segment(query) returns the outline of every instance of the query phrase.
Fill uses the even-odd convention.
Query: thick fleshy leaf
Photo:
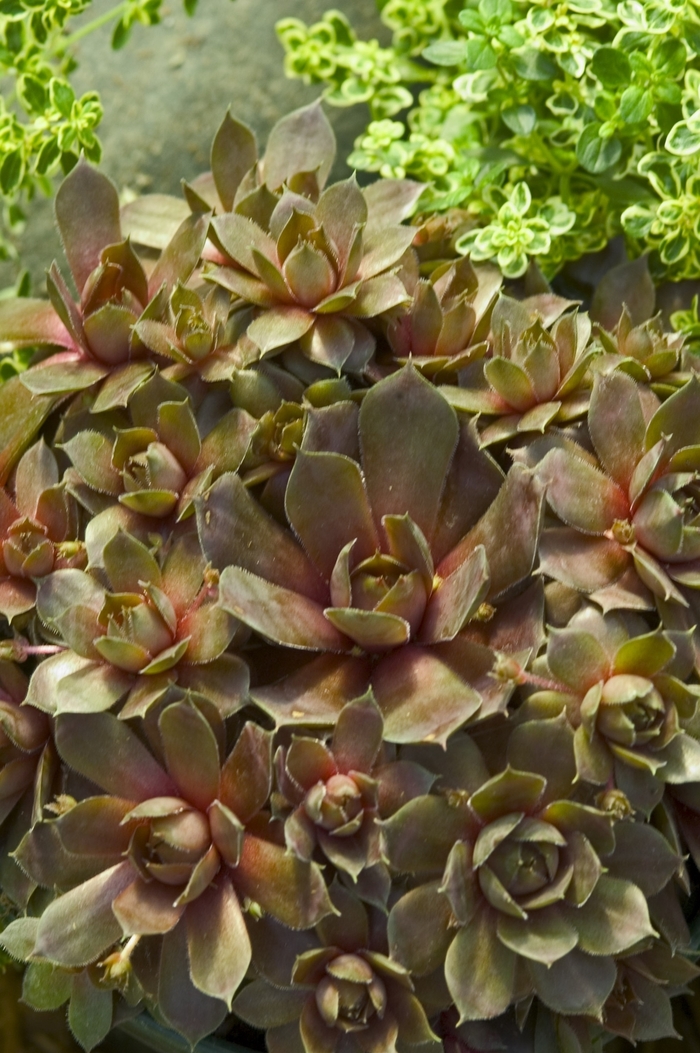
[[[229,111],[219,127],[213,140],[211,152],[211,167],[215,185],[225,211],[232,211],[235,194],[243,178],[257,161],[257,148],[254,134],[249,127],[233,118]]]
[[[176,891],[172,886],[156,881],[145,882],[141,877],[136,877],[134,881],[117,896],[113,903],[113,911],[125,935],[155,935],[169,932],[179,921],[185,909],[185,905],[175,906]]]
[[[137,593],[141,591],[140,583],[145,582],[155,585],[161,585],[161,573],[157,561],[147,547],[131,535],[120,529],[104,548],[104,563],[113,591],[120,593]]]
[[[163,937],[158,974],[157,1003],[168,1024],[185,1037],[191,1048],[201,1039],[210,1034],[220,1025],[226,1015],[227,1009],[224,1001],[204,994],[194,985],[190,977],[186,927],[181,923]]]
[[[437,391],[411,367],[405,367],[391,377],[372,388],[361,405],[359,422],[363,465],[370,502],[378,529],[385,514],[409,515],[429,541],[434,533],[440,500],[459,432],[456,414]]]
[[[485,909],[477,914],[470,925],[459,929],[447,953],[445,964],[445,975],[450,993],[460,1014],[461,1021],[493,1019],[505,1011],[510,1004],[515,992],[515,977],[516,955],[502,944],[495,934],[494,917],[490,910]]]
[[[438,742],[444,744],[451,733],[464,724],[476,713],[481,704],[481,696],[452,669],[427,649],[409,645],[388,655],[382,659],[372,675],[372,686],[385,723],[384,734],[387,741],[400,743],[417,742]]]
[[[296,541],[276,520],[266,513],[246,488],[239,476],[228,472],[218,480],[203,498],[196,502],[199,536],[205,556],[220,570],[232,565],[239,566],[271,582],[323,602],[327,599],[327,588]]]
[[[541,801],[546,788],[546,780],[539,774],[517,771],[509,766],[505,771],[490,779],[470,797],[469,802],[471,809],[476,812],[482,822],[489,823],[508,813],[517,812],[531,813]]]
[[[21,375],[22,383],[35,395],[60,395],[83,390],[92,386],[108,374],[106,367],[90,361],[77,361],[73,362],[60,362],[36,366]]]
[[[539,547],[540,567],[543,573],[562,583],[582,592],[593,592],[596,600],[605,608],[610,603],[616,606],[616,598],[603,591],[614,586],[631,563],[630,557],[617,541],[604,537],[589,537],[567,527],[545,529],[542,534]],[[622,602],[621,606],[634,606],[628,602]],[[635,582],[640,581],[634,573]],[[623,594],[622,598],[626,600],[627,596]]]
[[[264,806],[269,796],[272,775],[271,734],[249,721],[243,728],[235,745],[221,769],[219,794],[220,800],[233,811],[237,818],[243,823],[249,822]]]
[[[353,561],[359,562],[372,556],[379,546],[378,540],[359,466],[349,458],[335,453],[305,453],[299,450],[286,488],[285,505],[288,518],[308,554],[325,579],[330,579],[338,554],[345,545],[354,540]]]
[[[297,1022],[304,1002],[308,996],[308,992],[302,989],[284,988],[274,987],[263,980],[253,980],[236,997],[233,1004],[235,1014],[252,1026],[260,1029],[277,1028],[287,1023]]]
[[[95,959],[121,937],[121,927],[112,910],[112,902],[133,880],[134,873],[130,863],[122,862],[58,897],[50,904],[41,916],[34,952],[49,960],[68,967],[82,967]]]
[[[645,445],[650,451],[663,436],[667,436],[669,440],[664,451],[668,455],[688,446],[697,444],[697,422],[700,409],[700,383],[694,373],[687,383],[662,403],[653,416],[647,427]]]
[[[573,744],[573,730],[562,713],[558,718],[525,721],[514,728],[508,742],[508,761],[516,769],[529,771],[543,776],[547,782],[544,799],[548,801],[569,796],[576,777],[576,769]]]
[[[160,716],[158,724],[168,772],[184,797],[200,810],[205,811],[217,795],[219,784],[220,761],[216,737],[208,721],[194,705],[184,702],[169,705]]]
[[[541,485],[530,471],[514,464],[492,504],[476,525],[467,535],[438,565],[437,572],[441,577],[447,577],[480,545],[484,546],[490,574],[490,596],[495,597],[527,576],[532,569],[539,536],[543,494]]]
[[[634,883],[648,897],[660,892],[677,872],[680,865],[680,859],[667,839],[656,829],[649,825],[636,822],[626,821],[615,825],[615,851],[605,861],[611,876]]]
[[[596,287],[591,308],[591,318],[610,331],[614,330],[626,306],[634,326],[639,325],[650,318],[654,314],[655,300],[655,287],[649,271],[648,257],[644,255],[632,261],[627,261],[610,269]]]
[[[388,921],[388,937],[391,956],[410,971],[415,977],[429,974],[442,965],[452,937],[450,929],[451,913],[450,903],[446,896],[439,892],[439,882],[435,881],[421,885],[402,896],[391,910]]]
[[[411,626],[404,618],[378,610],[369,611],[350,607],[328,608],[324,609],[324,615],[331,624],[363,650],[370,652],[381,651],[397,647],[408,642],[411,634]]]
[[[331,750],[339,771],[346,773],[353,771],[370,772],[376,760],[381,747],[383,728],[383,718],[372,693],[348,703],[341,712],[336,723],[331,744]]]
[[[58,316],[52,304],[48,301],[24,297],[6,299],[0,306],[0,335],[2,340],[17,346],[28,346],[50,344],[73,348],[73,340]]]
[[[546,910],[532,911],[526,919],[517,918],[504,913],[499,915],[497,926],[498,937],[501,942],[517,954],[534,961],[552,965],[567,954],[577,945],[578,935],[575,927],[567,917],[553,906]]]
[[[21,383],[21,376],[7,379],[0,387],[0,485],[5,485],[11,471],[25,449],[30,445],[55,404],[57,398],[47,395],[35,396]]]
[[[317,864],[304,862],[287,853],[284,848],[248,834],[244,841],[240,862],[233,873],[235,887],[243,895],[260,904],[263,909],[285,925],[293,929],[310,928],[333,909],[322,873]]]
[[[552,673],[559,681],[577,691],[584,691],[599,681],[607,679],[611,672],[611,664],[610,657],[598,639],[590,633],[571,628],[558,631],[552,631],[547,648],[547,662]]]
[[[424,184],[407,179],[380,179],[370,184],[363,192],[369,210],[367,225],[368,232],[401,222],[411,214],[416,203],[426,188]]]
[[[599,879],[593,894],[569,916],[578,930],[579,936],[579,948],[589,954],[619,954],[648,936],[656,935],[649,918],[644,895],[632,882],[602,875]]]
[[[81,292],[89,276],[99,265],[102,251],[106,246],[116,244],[122,240],[120,227],[119,200],[117,190],[107,177],[94,169],[85,160],[81,160],[63,182],[56,193],[55,206],[56,218],[66,257],[79,292]]]
[[[249,325],[247,335],[259,348],[263,355],[287,346],[298,340],[306,334],[314,323],[314,316],[302,307],[281,306],[271,308],[263,313]]]
[[[550,450],[537,469],[538,476],[546,488],[548,503],[563,522],[589,534],[602,534],[611,528],[615,520],[627,520],[629,513],[629,504],[622,490],[587,461],[561,449]]]
[[[240,567],[226,567],[220,578],[220,604],[229,613],[274,642],[290,647],[312,650],[344,651],[349,649],[348,638],[332,626],[321,606],[306,596],[270,582]]]
[[[94,796],[79,802],[55,821],[62,843],[69,852],[80,854],[106,855],[112,853],[118,856],[123,855],[128,847],[132,831],[121,823],[133,808],[133,801],[111,796]]]
[[[434,589],[428,602],[420,629],[419,640],[425,643],[436,643],[453,639],[485,598],[490,584],[490,574],[484,546],[478,546],[449,576],[441,580]]]
[[[55,735],[57,748],[65,763],[108,792],[134,801],[143,801],[153,797],[176,796],[176,786],[129,727],[110,713],[95,714],[65,715],[57,717]]]
[[[49,712],[67,714],[71,713],[96,714],[109,709],[125,695],[133,683],[133,677],[122,670],[101,662],[95,662],[78,656],[69,651],[65,651],[44,660],[36,669],[31,680],[27,698],[27,702]]]
[[[612,991],[617,977],[617,969],[613,960],[607,957],[593,957],[576,948],[556,963],[556,967],[533,962],[528,966],[537,994],[544,1004],[555,1012],[567,1015],[584,1015],[599,1016],[605,1002]]]
[[[269,135],[263,163],[265,182],[270,189],[276,190],[298,173],[316,173],[319,186],[324,185],[334,159],[336,147],[333,130],[321,107],[319,100],[284,116],[274,127]]]
[[[400,872],[427,874],[441,872],[455,842],[464,837],[468,829],[468,820],[464,809],[450,805],[446,798],[427,795],[409,802],[393,816],[381,824],[384,849],[390,865]]]
[[[589,412],[589,427],[594,446],[602,464],[608,473],[623,489],[627,490],[634,471],[644,452],[646,426],[638,387],[631,377],[618,370],[605,375],[599,374],[595,377]]]
[[[266,687],[256,687],[251,690],[251,699],[274,720],[277,726],[300,724],[305,726],[333,727],[343,706],[366,691],[371,667],[368,659],[345,656],[323,655],[304,664],[300,670],[285,677],[279,682]]]
[[[188,906],[185,920],[190,966],[190,975],[195,986],[205,994],[224,1000],[230,1010],[233,997],[246,974],[251,957],[251,946],[242,912],[234,889],[228,876],[223,876],[216,886],[210,886]]]

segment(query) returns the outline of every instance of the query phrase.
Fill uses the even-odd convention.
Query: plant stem
[[[127,10],[127,2],[121,2],[107,12],[82,25],[63,40],[63,47],[66,48],[119,16]]]

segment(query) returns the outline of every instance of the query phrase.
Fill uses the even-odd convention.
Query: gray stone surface
[[[202,0],[194,17],[187,18],[177,0],[165,0],[163,24],[150,28],[136,26],[126,47],[114,53],[109,46],[110,27],[102,28],[79,42],[75,52],[80,66],[71,77],[77,93],[95,89],[100,92],[105,113],[99,132],[104,148],[102,168],[122,190],[179,193],[180,179],[190,179],[208,167],[209,145],[227,107],[254,128],[262,145],[272,124],[283,114],[314,99],[319,88],[284,78],[283,51],[273,30],[277,19],[293,15],[307,22],[317,20],[328,7],[344,10],[361,36],[387,38],[372,0]],[[43,292],[45,270],[61,250],[53,224],[52,201],[38,199],[29,206],[28,224],[18,243],[21,259],[32,275],[35,293]],[[348,174],[343,161],[368,118],[364,106],[345,110],[327,108],[340,143],[334,177]],[[17,266],[7,263],[0,268],[0,286],[11,283]],[[95,0],[88,14],[91,18],[112,6],[111,1]]]

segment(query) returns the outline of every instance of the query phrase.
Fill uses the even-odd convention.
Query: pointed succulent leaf
[[[490,583],[489,569],[484,547],[480,545],[447,577],[441,580],[430,597],[420,629],[419,639],[425,643],[435,643],[453,639],[464,626],[476,609],[486,597]]]
[[[471,925],[459,929],[447,953],[445,965],[445,976],[450,993],[459,1012],[461,1020],[482,1020],[495,1018],[508,1009],[515,992],[515,977],[516,955],[497,938],[487,911],[478,913]]]
[[[349,458],[336,453],[309,453],[299,450],[286,488],[285,505],[288,518],[308,554],[325,579],[330,579],[339,552],[347,543],[354,540],[353,558],[357,563],[372,556],[379,546],[371,511],[359,466]]]
[[[89,276],[99,266],[102,250],[121,241],[118,193],[113,183],[81,159],[60,186],[55,198],[55,212],[61,238],[69,265],[79,292],[83,289]]]
[[[589,412],[589,427],[594,446],[606,471],[623,489],[627,490],[636,467],[643,454],[646,426],[638,387],[632,379],[619,370],[606,375],[599,374],[595,377]]]
[[[182,702],[170,705],[162,712],[158,723],[168,772],[187,800],[204,812],[218,793],[220,762],[217,742],[213,731],[207,720],[197,708],[189,703]]]
[[[381,524],[383,515],[408,513],[429,541],[433,536],[446,475],[456,446],[459,430],[455,413],[438,393],[411,366],[405,368],[371,389],[363,401],[360,411],[360,435],[367,490],[377,526]]]
[[[304,862],[287,853],[284,848],[248,834],[245,839],[239,864],[234,873],[234,882],[238,891],[260,905],[267,912],[288,927],[294,929],[305,929],[317,924],[326,914],[334,912],[322,873],[316,864]]]
[[[211,885],[187,908],[186,925],[191,978],[196,987],[205,994],[222,999],[230,1009],[232,1000],[246,974],[251,956],[250,942],[240,905],[235,891],[228,876],[224,876],[216,887]]]
[[[335,136],[319,102],[316,102],[292,112],[276,123],[269,136],[263,162],[263,167],[265,182],[270,189],[277,190],[294,175],[304,172],[317,172],[318,184],[322,187],[327,179],[336,151]]]
[[[530,963],[529,970],[538,996],[544,1004],[555,1012],[566,1015],[584,1015],[599,1016],[606,1001],[613,989],[617,976],[617,967],[610,957],[593,957],[576,948],[557,961],[555,968],[545,963]]]

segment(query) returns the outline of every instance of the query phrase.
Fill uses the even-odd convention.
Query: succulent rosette
[[[566,424],[585,414],[590,396],[589,369],[599,349],[591,344],[591,324],[587,314],[567,310],[574,305],[565,299],[549,294],[539,294],[521,303],[502,294],[494,307],[491,319],[492,354],[467,367],[458,386],[447,386],[441,389],[450,403],[460,410],[497,419],[481,429],[481,442],[487,445],[532,432],[544,432],[554,424]]]
[[[0,878],[3,890],[17,905],[25,906],[35,887],[11,856],[22,838],[41,814],[53,793],[57,771],[57,765],[49,721],[46,715],[29,706],[23,706],[27,691],[27,679],[15,664],[0,659],[0,853]]]
[[[56,745],[64,762],[105,792],[80,801],[55,820],[41,822],[28,833],[16,853],[22,865],[38,883],[61,890],[39,918],[32,954],[60,966],[78,968],[101,959],[122,937],[161,937],[158,996],[158,1011],[193,1042],[219,1024],[248,969],[251,951],[242,905],[249,900],[290,928],[309,928],[333,909],[321,872],[315,864],[301,861],[276,843],[265,808],[270,792],[272,765],[270,735],[254,724],[246,724],[222,764],[223,723],[211,723],[193,703],[184,700],[165,707],[157,720],[159,762],[127,724],[109,713],[57,717]]]
[[[655,937],[646,898],[665,888],[682,861],[662,834],[643,823],[623,822],[614,827],[611,814],[571,796],[576,777],[572,732],[563,718],[525,722],[510,734],[507,767],[491,778],[475,747],[460,750],[461,784],[436,795],[413,799],[382,825],[389,865],[412,875],[416,886],[395,903],[389,918],[389,943],[392,956],[419,977],[443,970],[449,992],[463,1020],[492,1019],[533,994],[555,1013],[599,1017],[617,981],[616,958]]]
[[[609,333],[600,326],[598,330],[598,339],[606,353],[596,362],[596,368],[604,370],[611,368],[622,370],[639,382],[648,384],[659,397],[664,397],[674,392],[688,377],[678,372],[683,365],[683,335],[679,333],[667,333],[658,315],[635,326],[629,311],[625,305],[618,323],[613,332]]]
[[[400,365],[410,361],[423,375],[442,380],[487,354],[491,312],[503,277],[496,268],[474,268],[466,258],[451,264],[444,264],[434,269],[428,279],[420,279],[412,290],[412,302],[409,309],[389,321],[387,328],[387,338],[395,359]]]
[[[159,374],[147,380],[130,396],[128,408],[115,422],[113,414],[84,413],[75,417],[71,425],[72,434],[62,444],[75,469],[68,477],[72,491],[86,507],[94,513],[112,507],[115,501],[139,516],[151,520],[182,519],[193,511],[192,499],[207,488],[218,474],[238,468],[248,448],[256,423],[245,411],[231,406],[227,399],[216,393],[202,399],[196,409],[186,389]]]
[[[517,465],[504,481],[495,463],[477,447],[473,430],[466,423],[461,429],[454,410],[412,367],[407,367],[370,389],[363,399],[357,427],[335,432],[331,449],[311,450],[304,443],[297,454],[285,494],[286,513],[294,534],[264,513],[235,475],[224,476],[197,505],[202,550],[221,572],[221,606],[275,645],[325,653],[270,686],[256,685],[250,695],[278,723],[333,724],[342,706],[371,686],[384,718],[384,735],[390,742],[441,741],[480,710],[483,696],[471,685],[479,683],[484,693],[482,713],[504,708],[509,690],[487,676],[495,658],[490,648],[459,633],[487,600],[494,600],[527,577],[534,560],[540,521],[541,493],[531,474]],[[502,533],[517,501],[520,520]],[[264,665],[268,680],[275,654]]]
[[[345,1049],[350,1053],[388,1053],[397,1048],[431,1049],[438,1039],[416,994],[408,971],[387,955],[386,938],[380,921],[370,916],[366,907],[347,890],[335,884],[330,893],[338,914],[323,918],[312,933],[290,933],[272,923],[252,923],[253,961],[260,976],[241,990],[234,1002],[235,1013],[257,1028],[265,1028],[268,1053],[335,1053]]]
[[[383,718],[370,692],[366,697],[349,702],[340,713],[329,745],[309,737],[294,737],[289,747],[280,746],[275,757],[279,798],[276,803],[277,814],[285,815],[285,837],[288,847],[302,859],[311,859],[317,849],[338,869],[347,873],[355,880],[361,871],[382,863],[378,821],[392,813],[407,800],[428,791],[435,778],[430,772],[413,762],[389,758],[383,746]]]
[[[309,198],[285,190],[264,227],[237,213],[227,213],[212,220],[212,237],[230,265],[211,269],[207,276],[259,310],[245,333],[258,348],[261,356],[276,354],[297,342],[307,357],[337,371],[362,372],[375,351],[375,338],[365,323],[407,303],[410,297],[396,272],[414,237],[413,228],[395,225],[380,227],[365,233],[370,212],[363,193],[353,178],[325,189],[315,205]]]
[[[590,606],[575,614],[568,627],[550,632],[546,656],[532,664],[535,671],[551,678],[560,689],[536,693],[525,704],[526,713],[551,712],[564,704],[568,719],[576,730],[574,739],[578,777],[586,782],[621,789],[634,806],[648,813],[662,797],[665,786],[700,781],[700,743],[684,729],[691,725],[696,712],[700,688],[687,682],[695,665],[692,644],[687,634],[650,631],[644,620],[634,612],[602,614]]]
[[[694,377],[660,406],[654,394],[620,371],[595,378],[588,418],[588,430],[597,458],[585,447],[563,440],[545,454],[537,473],[546,486],[548,505],[563,524],[544,531],[539,548],[544,573],[580,591],[600,596],[605,607],[649,607],[651,592],[659,602],[671,601],[682,609],[693,603],[693,591],[699,587],[700,533],[697,523],[696,471],[700,413],[700,381]]]
[[[78,539],[78,508],[59,478],[59,469],[53,454],[42,438],[22,456],[15,471],[13,496],[5,490],[0,491],[0,611],[9,621],[34,609],[36,594],[36,582],[55,570],[84,567],[86,560],[85,548]]]
[[[206,219],[200,216],[185,220],[164,250],[149,278],[128,238],[122,237],[118,193],[111,181],[81,160],[59,189],[55,203],[56,218],[70,272],[80,300],[76,304],[55,262],[46,278],[50,302],[25,298],[6,301],[0,311],[0,324],[5,335],[16,346],[57,345],[63,349],[24,372],[21,382],[36,394],[59,395],[88,388],[109,378],[100,390],[105,407],[142,382],[155,368],[143,359],[147,349],[133,338],[132,329],[157,294],[187,279],[198,262],[206,234]]]
[[[194,534],[184,534],[174,540],[161,568],[149,548],[121,530],[104,547],[104,570],[110,590],[91,574],[76,570],[56,571],[41,581],[36,605],[39,618],[64,646],[37,667],[30,682],[28,701],[47,712],[98,712],[123,701],[122,718],[144,714],[177,682],[181,688],[206,695],[226,713],[233,713],[245,700],[248,679],[246,665],[233,654],[224,654],[238,629],[238,623],[218,605],[217,576],[209,574]]]

